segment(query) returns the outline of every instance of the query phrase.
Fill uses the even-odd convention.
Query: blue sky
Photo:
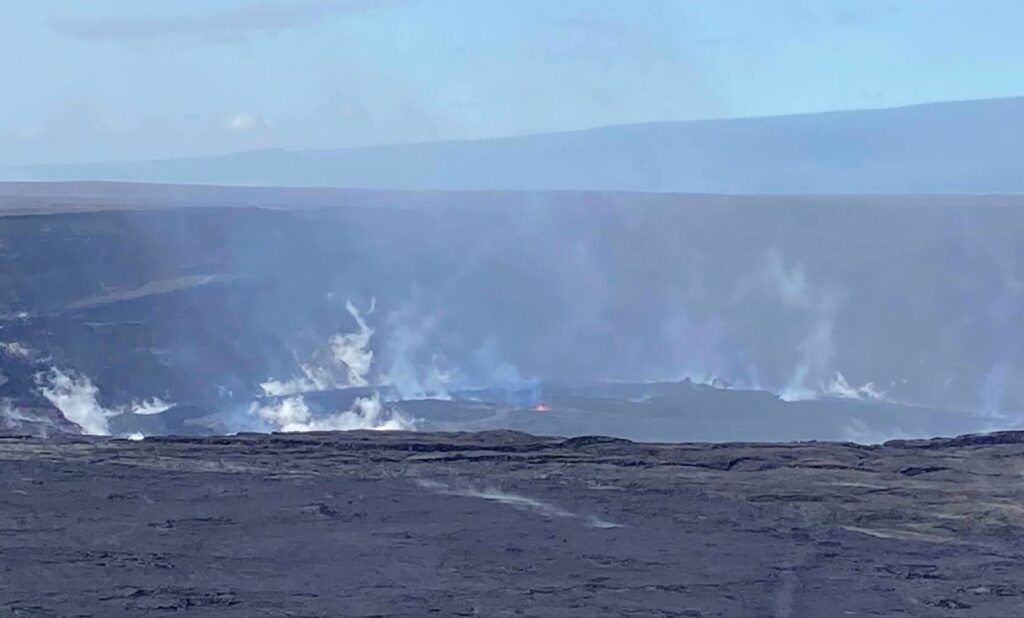
[[[270,147],[315,148],[513,135],[635,122],[776,114],[888,106],[943,100],[1024,95],[1024,38],[1017,32],[1024,19],[1024,4],[1016,0],[173,0],[143,2],[136,0],[6,2],[0,10],[0,68],[5,86],[0,93],[0,164],[88,161],[211,154]]]

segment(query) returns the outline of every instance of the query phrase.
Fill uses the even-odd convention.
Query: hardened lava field
[[[10,616],[456,616],[804,616],[885,615],[1001,617],[1013,614],[1022,602],[1021,492],[1015,460],[1024,454],[1024,437],[1016,433],[868,446],[834,443],[776,444],[646,444],[608,438],[541,438],[514,432],[448,434],[355,432],[351,433],[124,440],[83,439],[55,442],[8,438],[0,441],[0,552],[3,556],[0,605]]]

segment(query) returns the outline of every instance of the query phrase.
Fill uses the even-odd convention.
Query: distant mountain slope
[[[0,178],[27,180],[97,179],[185,183],[335,186],[389,189],[492,189],[547,190],[552,189],[721,193],[1024,193],[1024,97],[921,105],[900,108],[759,118],[627,125],[564,133],[484,140],[315,151],[268,150],[208,158],[0,169]]]

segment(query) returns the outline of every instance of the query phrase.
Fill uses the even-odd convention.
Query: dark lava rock
[[[895,444],[870,448],[834,443],[774,444],[648,444],[596,437],[568,440],[508,432],[462,433],[325,433],[119,440],[79,439],[69,442],[0,438],[0,607],[15,615],[92,616],[402,616],[443,615],[808,617],[851,615],[907,615],[941,618],[968,611],[973,618],[1000,618],[1018,613],[1024,560],[1018,504],[1024,503],[1024,491],[1006,457],[1024,457],[1024,443],[961,444],[949,439],[941,449]]]

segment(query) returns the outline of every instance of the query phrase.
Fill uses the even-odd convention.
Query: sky
[[[1024,95],[1024,37],[1018,36],[1024,5],[1018,0],[153,0],[34,0],[30,2],[0,1],[0,164],[65,163],[207,155],[267,148],[316,149],[541,133],[627,123],[783,114],[893,106],[935,101]]]

